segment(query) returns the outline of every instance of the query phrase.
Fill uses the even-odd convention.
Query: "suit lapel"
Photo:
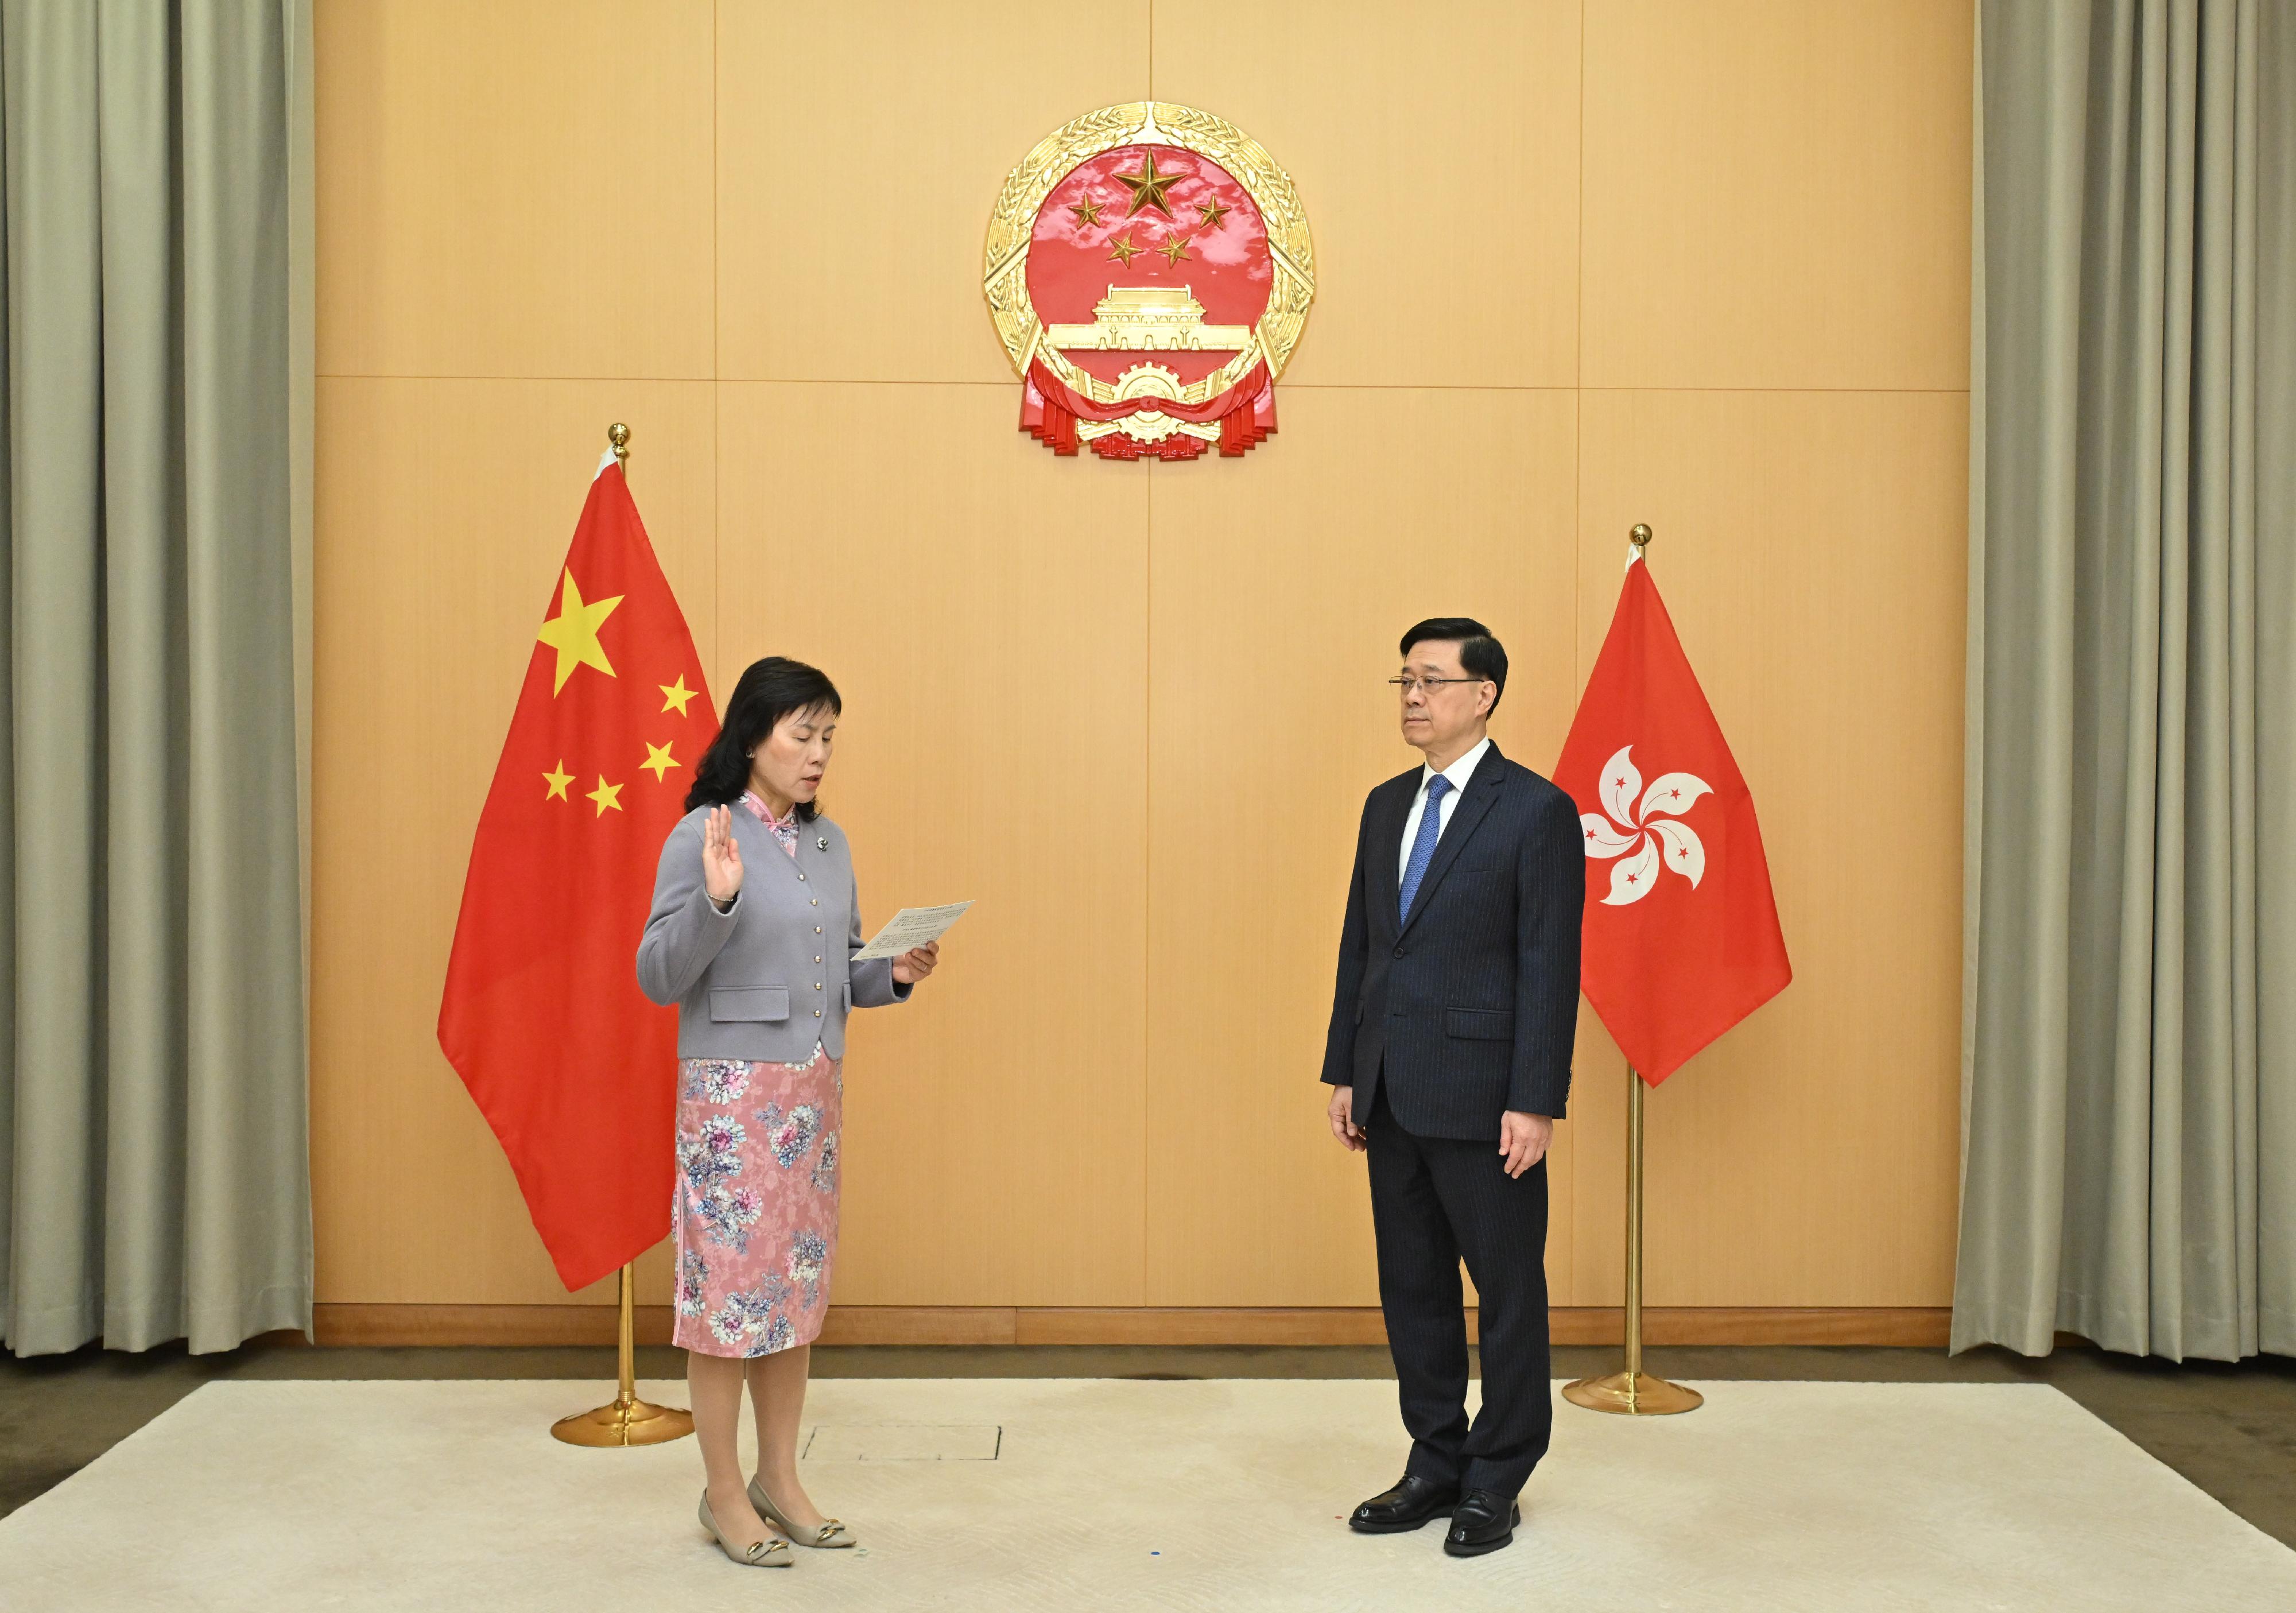
[[[1400,928],[1406,932],[1427,909],[1435,890],[1472,833],[1492,808],[1503,787],[1505,769],[1503,757],[1495,744],[1477,766],[1468,786],[1442,831],[1435,853],[1415,894],[1411,914]]]
[[[1394,789],[1374,828],[1370,865],[1367,873],[1379,897],[1380,911],[1385,921],[1386,934],[1396,935],[1401,928],[1398,870],[1402,855],[1402,838],[1411,806],[1419,788],[1420,774],[1407,775],[1401,787]]]

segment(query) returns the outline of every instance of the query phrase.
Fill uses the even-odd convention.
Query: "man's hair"
[[[1404,634],[1398,652],[1406,659],[1414,646],[1421,642],[1456,642],[1461,645],[1460,657],[1464,672],[1476,679],[1492,681],[1498,686],[1489,714],[1494,714],[1504,694],[1509,661],[1502,645],[1483,624],[1468,617],[1424,619]]]

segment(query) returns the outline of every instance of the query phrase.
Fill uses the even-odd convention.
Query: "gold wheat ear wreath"
[[[1078,394],[1102,406],[1122,401],[1118,384],[1090,374],[1044,340],[1046,328],[1032,304],[1026,277],[1036,222],[1051,192],[1079,165],[1111,149],[1131,145],[1175,147],[1203,156],[1226,172],[1248,193],[1264,222],[1274,275],[1267,306],[1239,351],[1211,374],[1177,388],[1177,404],[1195,407],[1237,385],[1263,362],[1271,382],[1281,375],[1300,340],[1315,292],[1313,242],[1293,181],[1261,144],[1222,118],[1177,102],[1123,102],[1086,113],[1045,137],[1009,174],[992,212],[986,244],[983,289],[996,328],[1016,373],[1025,381],[1034,362]],[[1137,197],[1164,183],[1165,176],[1146,172],[1123,181]],[[1199,221],[1209,228],[1219,221],[1209,215]],[[1217,215],[1231,210],[1214,203]]]

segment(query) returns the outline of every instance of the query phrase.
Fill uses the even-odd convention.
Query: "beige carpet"
[[[79,1474],[0,1522],[0,1607],[18,1610],[430,1609],[587,1610],[645,1609],[2296,1609],[2296,1557],[2046,1387],[1713,1383],[1704,1410],[1640,1424],[1561,1408],[1554,1451],[1526,1494],[1526,1526],[1513,1548],[1472,1562],[1445,1559],[1435,1527],[1406,1536],[1354,1537],[1339,1515],[1400,1470],[1393,1385],[1377,1381],[828,1380],[816,1384],[808,1407],[808,1484],[863,1534],[862,1552],[807,1554],[790,1570],[736,1569],[705,1544],[693,1520],[699,1462],[691,1441],[636,1453],[576,1451],[546,1437],[551,1419],[599,1399],[598,1384],[517,1381],[217,1383],[201,1389]],[[682,1385],[646,1387],[682,1404]]]

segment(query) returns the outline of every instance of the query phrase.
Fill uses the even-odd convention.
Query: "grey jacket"
[[[729,815],[744,880],[731,911],[720,914],[706,893],[701,853],[706,807],[691,812],[670,831],[661,854],[652,908],[636,954],[638,981],[650,1000],[680,1008],[678,1057],[797,1063],[810,1057],[816,1037],[831,1058],[843,1058],[845,1019],[851,1009],[906,1001],[912,988],[894,982],[891,960],[850,961],[864,941],[849,848],[841,831],[824,816],[802,824],[794,861],[758,819],[737,801]]]

